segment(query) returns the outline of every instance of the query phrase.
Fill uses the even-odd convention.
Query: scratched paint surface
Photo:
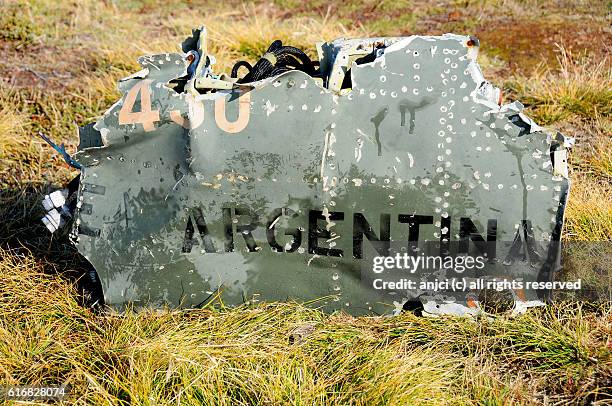
[[[549,274],[559,259],[553,244],[559,237],[569,185],[568,177],[553,165],[555,150],[564,151],[563,139],[549,135],[522,115],[520,103],[498,106],[481,95],[483,81],[469,37],[449,35],[434,37],[412,36],[398,40],[372,62],[351,67],[352,90],[342,96],[319,86],[308,74],[296,71],[258,82],[251,91],[220,91],[202,94],[179,93],[167,87],[168,82],[187,73],[188,61],[181,52],[140,58],[144,70],[119,82],[124,95],[92,128],[82,129],[82,147],[76,157],[83,166],[78,210],[73,235],[79,251],[94,265],[101,279],[106,303],[120,308],[127,304],[197,306],[219,289],[226,304],[237,304],[255,296],[262,300],[310,299],[328,297],[320,303],[327,311],[342,308],[354,314],[385,313],[407,298],[370,289],[361,279],[365,258],[373,252],[369,239],[408,242],[413,216],[421,216],[418,241],[460,241],[460,218],[469,219],[483,238],[494,234],[497,241],[512,241],[526,223],[537,240],[545,242],[538,265],[504,267],[502,261],[488,265],[502,272]],[[496,256],[503,257],[510,248],[501,246]],[[87,144],[99,134],[100,145]]]

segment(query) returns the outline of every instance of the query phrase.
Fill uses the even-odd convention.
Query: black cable
[[[300,70],[312,76],[317,75],[316,64],[301,50],[295,47],[289,46],[283,46],[281,40],[274,40],[268,48],[265,55],[258,60],[256,64],[252,66],[245,61],[240,61],[235,64],[231,72],[231,77],[237,77],[238,71],[243,66],[249,69],[248,73],[237,81],[239,83],[246,83],[256,81],[275,76],[290,70]]]
[[[291,55],[295,57],[302,62],[302,64],[306,69],[315,70],[312,67],[312,62],[310,58],[301,50],[297,48],[290,46],[284,46],[278,51],[284,53]]]
[[[231,71],[231,76],[232,78],[236,78],[238,74],[238,70],[243,66],[247,68],[249,72],[254,68],[246,61],[238,61],[233,67]]]

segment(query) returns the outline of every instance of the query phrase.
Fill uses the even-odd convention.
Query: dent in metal
[[[355,221],[364,216],[377,239],[388,230],[391,242],[407,241],[409,229],[402,216],[432,216],[432,222],[422,226],[419,240],[458,241],[459,218],[471,219],[480,233],[486,234],[488,221],[495,218],[498,241],[513,241],[527,220],[538,241],[552,242],[542,253],[559,262],[551,244],[559,238],[569,186],[566,157],[569,140],[558,134],[552,137],[523,114],[520,102],[500,106],[500,91],[485,80],[476,62],[478,41],[472,37],[454,35],[342,40],[318,44],[322,70],[328,74],[327,84],[296,70],[241,87],[211,69],[214,61],[207,53],[202,29],[195,29],[180,52],[145,56],[139,59],[143,70],[118,82],[123,96],[90,130],[100,134],[101,145],[89,145],[85,130],[77,158],[83,166],[73,233],[74,243],[99,272],[107,304],[120,308],[131,302],[143,305],[198,306],[217,291],[228,304],[237,304],[254,295],[266,300],[327,298],[319,303],[326,310],[344,309],[354,314],[387,313],[408,300],[421,299],[427,314],[472,314],[480,310],[477,301],[458,302],[453,296],[411,292],[404,298],[367,288],[359,276],[362,263],[354,249]],[[517,300],[516,310],[540,302],[540,296]],[[371,254],[370,233],[362,240],[363,256]],[[379,49],[371,62],[356,63],[378,45]],[[345,75],[350,75],[351,88],[341,88]],[[528,265],[515,272],[534,272]],[[555,270],[539,270],[546,278]]]

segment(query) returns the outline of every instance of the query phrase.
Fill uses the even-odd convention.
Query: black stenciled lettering
[[[379,254],[385,256],[389,255],[390,245],[390,214],[380,214],[380,239],[374,232],[371,226],[365,218],[363,214],[359,213],[354,213],[353,218],[353,257],[360,260],[363,256],[363,240],[364,236],[371,242]]]
[[[401,214],[397,216],[400,223],[405,223],[409,224],[409,229],[408,242],[417,242],[419,238],[419,230],[421,224],[433,224],[433,216],[413,215],[409,215]]]
[[[257,216],[248,209],[244,208],[235,208],[234,211],[235,216],[240,217],[248,217],[250,221],[245,223],[241,221],[235,226],[236,232],[242,234],[249,252],[255,252],[257,249],[257,245],[254,238],[253,239],[252,231],[256,229],[258,225],[257,222]],[[234,226],[232,220],[232,208],[223,208],[223,216],[225,240],[225,252],[234,252],[235,247],[234,244]]]
[[[504,261],[504,265],[511,265],[516,259],[523,260],[529,260],[530,263],[535,264],[543,258],[543,255],[538,252],[539,248],[534,236],[534,233],[531,221],[526,219],[521,221],[521,225],[517,230],[513,239],[512,245]]]
[[[451,219],[450,215],[445,217],[441,217],[440,227],[441,231],[440,240],[440,256],[445,257],[449,255],[450,253],[451,226]]]
[[[285,252],[284,248],[277,242],[275,234],[275,229],[277,221],[284,215],[294,218],[298,217],[298,214],[289,208],[276,208],[269,218],[266,227],[266,234],[269,245],[277,252]],[[302,238],[302,234],[299,228],[287,229],[284,234],[292,237],[290,248],[286,250],[286,252],[293,252],[297,250],[301,244]]]
[[[234,241],[233,232],[232,217],[231,208],[222,208],[222,214],[224,227],[225,245],[225,252],[234,252]]]
[[[216,252],[215,248],[206,223],[202,210],[197,206],[188,217],[183,243],[182,252],[187,253],[191,252],[193,245],[198,244],[194,239],[195,230],[192,218],[193,217],[199,234],[203,242],[205,252],[210,253]]]
[[[458,246],[458,251],[461,253],[469,253],[469,241],[471,240],[475,245],[479,251],[481,253],[488,257],[489,261],[492,261],[495,257],[496,253],[497,219],[488,219],[487,226],[486,242],[470,218],[461,217],[460,221],[460,229],[459,233],[460,239]]]
[[[327,239],[331,238],[331,233],[325,228],[319,227],[319,220],[327,220],[322,211],[312,210],[309,213],[308,245],[308,253],[324,256],[330,256],[343,257],[343,251],[339,249],[325,248],[318,246],[318,239]],[[329,221],[336,221],[344,219],[344,212],[328,212],[328,217]]]
[[[408,254],[414,255],[416,251],[416,247],[418,246],[420,224],[433,224],[433,216],[413,215],[398,214],[398,221],[401,223],[406,223],[409,225],[408,242]]]

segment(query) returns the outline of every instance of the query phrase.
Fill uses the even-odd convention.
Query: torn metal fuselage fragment
[[[264,300],[328,298],[317,303],[327,310],[344,309],[354,314],[385,313],[413,299],[422,300],[428,313],[472,313],[478,310],[475,297],[380,291],[365,282],[364,269],[371,268],[373,255],[396,248],[400,252],[416,241],[468,244],[472,250],[481,242],[498,243],[528,236],[540,242],[538,260],[530,259],[524,268],[505,261],[513,246],[497,245],[497,261],[489,261],[488,266],[549,279],[559,259],[557,248],[569,186],[566,155],[567,138],[549,135],[524,115],[519,102],[499,106],[500,92],[484,79],[476,62],[478,41],[472,37],[454,35],[342,40],[318,45],[321,75],[317,78],[295,69],[253,83],[239,83],[234,79],[212,73],[213,58],[206,54],[203,31],[194,29],[194,35],[183,44],[182,52],[140,57],[143,70],[119,82],[123,96],[95,125],[82,128],[76,161],[82,166],[73,233],[74,243],[99,273],[106,304],[121,308],[127,304],[197,306],[218,291],[229,305],[256,296]],[[525,297],[524,292],[514,292],[522,305],[544,297]]]

